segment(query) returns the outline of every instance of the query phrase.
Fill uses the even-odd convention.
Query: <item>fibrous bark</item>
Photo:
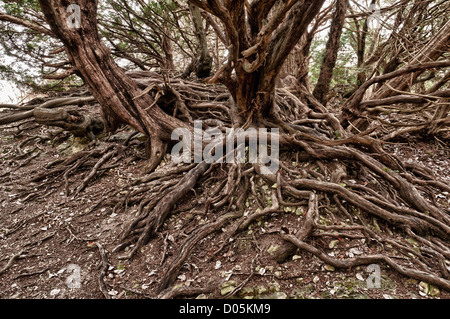
[[[100,40],[97,27],[97,1],[81,1],[77,4],[81,7],[81,28],[77,29],[67,24],[68,14],[66,8],[71,4],[67,0],[41,0],[40,4],[47,21],[55,34],[64,44],[68,55],[71,62],[95,98],[100,104],[106,119],[107,129],[114,130],[122,123],[128,123],[141,132],[149,136],[156,136],[164,140],[170,140],[170,134],[176,128],[182,127],[189,128],[182,122],[164,113],[154,102],[150,96],[142,93],[137,85],[114,61],[108,49]]]
[[[326,105],[326,100],[329,90],[333,73],[337,59],[338,52],[340,45],[340,41],[345,20],[348,4],[348,0],[338,0],[335,11],[332,19],[331,26],[325,51],[324,59],[321,68],[319,77],[316,85],[314,89],[313,94],[322,104]]]

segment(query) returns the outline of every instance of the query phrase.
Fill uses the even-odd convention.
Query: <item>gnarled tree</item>
[[[387,264],[400,273],[450,290],[450,282],[447,267],[449,260],[450,214],[447,206],[434,200],[433,193],[437,191],[450,191],[448,185],[436,178],[430,170],[413,164],[404,163],[384,149],[375,127],[353,133],[352,128],[361,128],[355,120],[366,119],[365,107],[386,103],[399,103],[407,96],[407,101],[421,103],[430,99],[445,99],[449,96],[447,91],[432,91],[433,95],[408,95],[403,86],[406,76],[431,69],[442,70],[450,66],[450,61],[439,58],[448,54],[448,47],[441,41],[447,33],[437,32],[409,64],[399,66],[383,74],[371,74],[346,103],[342,122],[324,104],[334,66],[348,2],[339,0],[323,11],[325,1],[299,0],[280,1],[268,0],[189,0],[220,35],[221,41],[227,45],[226,63],[217,67],[216,74],[208,79],[209,84],[192,82],[162,73],[139,71],[127,72],[118,66],[99,34],[97,17],[98,1],[79,0],[81,23],[79,29],[70,24],[69,0],[38,0],[50,30],[32,23],[29,28],[46,30],[63,43],[71,69],[81,78],[101,108],[106,128],[113,131],[121,124],[128,124],[151,139],[150,173],[122,188],[110,190],[92,207],[91,212],[104,205],[127,211],[133,206],[136,212],[122,234],[115,253],[126,247],[132,247],[129,252],[119,258],[132,258],[166,226],[169,216],[189,211],[206,216],[204,223],[196,224],[186,232],[188,236],[179,236],[173,257],[163,259],[164,273],[154,293],[162,297],[176,295],[176,291],[169,290],[192,252],[206,238],[214,234],[221,239],[206,247],[209,262],[227,246],[234,247],[231,240],[260,219],[277,220],[275,229],[268,235],[265,230],[258,233],[259,238],[270,235],[278,248],[273,258],[282,263],[298,249],[307,251],[326,263],[341,268],[345,268],[378,262]],[[194,134],[193,121],[201,119],[209,126],[222,129],[244,127],[271,127],[280,129],[279,139],[282,152],[279,159],[279,172],[267,174],[260,163],[198,163],[182,165],[175,164],[164,170],[156,169],[171,142],[172,131],[181,127]],[[113,143],[102,149],[94,149],[76,154],[32,178],[31,182],[41,181],[50,176],[63,176],[66,183],[66,193],[76,196],[85,189],[102,165],[118,154],[129,143],[128,139],[119,147]],[[300,81],[290,88],[277,87],[279,77],[288,57],[298,46],[302,47],[302,63],[298,71],[302,78],[307,76],[307,53],[315,32],[334,8],[321,75],[314,94]],[[364,239],[364,255],[340,260],[325,253],[315,239],[336,237],[347,240]],[[89,157],[99,158],[75,190],[70,193],[67,176],[78,168],[86,164]],[[365,100],[367,90],[375,84],[390,86],[400,95]],[[294,224],[286,225],[284,212],[293,210],[299,215]],[[440,42],[439,55],[430,55],[426,45],[433,47]],[[404,0],[380,12],[404,9]],[[50,113],[40,105],[37,115],[43,118]],[[70,119],[71,112],[57,112],[61,120]],[[449,79],[444,75],[436,85],[443,86]],[[391,86],[394,79],[402,82],[400,86]],[[405,235],[414,238],[414,245],[405,239]],[[446,118],[446,114],[438,113],[438,118]],[[217,22],[223,26],[223,33]],[[374,227],[367,220],[373,220]]]

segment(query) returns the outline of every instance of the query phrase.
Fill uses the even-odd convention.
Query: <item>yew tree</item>
[[[77,0],[80,16],[74,16],[72,0],[39,0],[40,10],[29,20],[0,12],[0,21],[15,24],[62,44],[67,61],[52,65],[81,79],[88,95],[2,107],[15,111],[0,118],[0,126],[32,118],[43,124],[54,125],[80,135],[89,127],[90,148],[62,161],[51,163],[25,183],[42,186],[64,182],[64,192],[74,200],[93,183],[102,167],[107,171],[126,156],[130,142],[139,133],[148,138],[149,160],[143,176],[125,185],[104,192],[87,214],[105,205],[129,213],[113,254],[128,260],[141,253],[143,246],[161,236],[171,217],[187,212],[204,217],[201,222],[181,220],[181,229],[174,241],[172,255],[164,253],[161,263],[163,273],[153,294],[161,298],[175,297],[180,291],[172,287],[185,263],[195,252],[208,254],[199,262],[210,263],[224,248],[237,249],[234,239],[264,220],[268,227],[254,232],[256,245],[269,236],[271,245],[277,248],[269,257],[282,264],[298,251],[304,251],[335,268],[348,268],[376,263],[386,264],[399,273],[450,290],[448,267],[449,260],[450,212],[448,206],[433,195],[450,191],[448,184],[437,178],[430,169],[400,159],[388,149],[395,137],[408,133],[440,134],[439,139],[445,139],[448,132],[449,33],[450,23],[441,18],[450,8],[439,6],[440,1],[388,1],[377,12],[380,23],[376,29],[368,23],[375,11],[349,0],[195,0],[170,2],[171,20],[139,0],[134,7],[125,1],[114,1],[114,6],[122,11],[115,20],[99,21],[99,0]],[[165,154],[173,146],[172,133],[178,128],[195,135],[195,120],[203,121],[205,128],[217,128],[222,131],[233,128],[277,128],[281,150],[278,172],[266,173],[260,163],[173,163]],[[364,254],[341,259],[328,254],[324,239],[337,238],[357,242]],[[121,145],[104,139],[105,147],[97,147],[99,131],[107,130],[112,134],[125,126],[135,130]],[[84,118],[70,106],[95,102],[99,104],[101,116],[95,119]],[[338,65],[353,73],[358,82],[347,92],[341,92],[338,84],[350,80],[335,77]],[[78,186],[71,191],[68,177],[82,168],[90,168]],[[355,47],[357,58],[343,62],[339,54],[348,41]],[[311,61],[314,39],[324,35],[321,60]],[[126,70],[118,64],[114,54],[129,61],[141,70]],[[385,120],[391,113],[423,115],[423,119],[409,118],[403,122],[395,117]],[[319,66],[318,83],[310,82],[310,61]],[[178,20],[178,14],[190,15],[192,24],[187,32]],[[185,65],[202,67],[183,69],[174,61],[182,55]],[[147,54],[157,60],[158,69],[147,61]],[[40,196],[37,191],[25,194],[27,199]],[[137,7],[152,14],[137,14]],[[147,26],[153,31],[151,36],[144,34]],[[148,17],[161,18],[159,25]],[[173,55],[175,46],[183,53]],[[163,242],[169,246],[167,232]],[[157,48],[149,37],[160,43]],[[146,22],[137,28],[137,21]]]

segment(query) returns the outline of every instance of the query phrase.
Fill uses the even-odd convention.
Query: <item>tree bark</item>
[[[337,57],[340,45],[340,41],[345,20],[347,9],[349,4],[348,0],[337,0],[336,8],[333,14],[330,31],[324,58],[316,87],[313,92],[313,94],[322,104],[326,104],[326,98],[329,91],[335,65],[336,65]]]
[[[409,62],[410,65],[422,64],[438,60],[444,53],[449,51],[450,47],[450,21],[448,21],[440,30],[419,52],[415,54]],[[419,70],[419,71],[396,78],[387,82],[393,88],[400,91],[406,91],[413,85],[419,76],[425,70]],[[393,91],[387,86],[383,84],[380,89],[373,94],[371,98],[374,99],[380,99],[394,95],[398,94]]]
[[[386,82],[390,82],[399,78],[412,74],[435,68],[450,67],[450,60],[444,60],[442,61],[438,61],[406,66],[395,71],[375,77],[365,82],[352,96],[346,103],[343,108],[343,114],[342,121],[347,124],[360,118],[364,111],[366,106],[363,102],[364,96],[369,87],[377,83]],[[372,101],[381,99],[373,99]]]
[[[276,1],[257,0],[250,3],[246,0],[228,1],[209,0],[211,1],[188,0],[192,3],[220,19],[224,26],[225,32],[229,41],[229,56],[227,65],[218,72],[213,78],[227,86],[234,100],[236,110],[244,124],[249,125],[253,122],[256,126],[272,116],[276,83],[284,62],[295,47],[300,39],[307,31],[308,26],[317,15],[325,1],[299,0],[280,2],[280,6],[275,6]]]
[[[113,60],[109,50],[100,39],[97,24],[97,12],[98,0],[82,0],[78,1],[81,11],[81,27],[77,29],[68,23],[70,15],[66,10],[72,3],[68,0],[39,0],[40,4],[45,17],[53,32],[64,44],[71,63],[76,69],[76,73],[82,78],[94,97],[100,103],[108,130],[115,130],[123,122],[131,125],[141,132],[149,136],[155,136],[164,141],[170,141],[171,133],[175,128],[181,127],[191,129],[187,125],[162,111],[149,95],[143,94],[136,84]]]
[[[241,51],[243,58],[236,69],[236,81],[231,89],[239,113],[245,116],[244,120],[259,123],[268,118],[272,118],[273,107],[276,83],[281,70],[287,58],[299,41],[301,37],[305,35],[310,24],[319,12],[324,2],[325,1],[297,1],[281,20],[276,14],[271,21],[267,23],[259,33],[257,38],[253,40],[254,46]],[[271,33],[269,31],[272,25],[275,30]],[[278,28],[274,27],[277,22],[279,23]],[[245,45],[244,38],[240,42]]]
[[[203,19],[200,10],[195,4],[189,3],[189,8],[191,15],[194,27],[195,32],[198,42],[198,51],[199,57],[194,59],[191,64],[188,68],[184,75],[185,77],[194,72],[198,78],[202,79],[210,76],[212,71],[212,65],[213,59],[209,53],[207,39],[206,35],[206,31],[203,25]]]
[[[164,68],[168,71],[173,71],[175,70],[175,66],[174,61],[172,44],[171,39],[165,34],[169,32],[168,28],[165,28],[165,32],[162,36],[162,41],[161,45],[164,52]]]

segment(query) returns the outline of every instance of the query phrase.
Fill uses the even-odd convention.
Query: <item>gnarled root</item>
[[[120,257],[124,259],[130,259],[138,250],[143,245],[147,244],[151,237],[155,235],[164,222],[170,211],[174,205],[194,187],[200,177],[205,173],[209,166],[209,164],[202,162],[180,179],[179,182],[161,193],[156,195],[156,199],[154,198],[150,207],[143,208],[141,213],[133,223],[129,227],[122,236],[122,240],[124,240],[128,237],[132,236],[132,240],[138,234],[138,238],[134,248],[128,255]]]
[[[157,136],[153,136],[149,138],[149,142],[147,146],[147,152],[149,156],[149,161],[144,169],[146,174],[152,173],[159,165],[161,163],[167,152],[168,145],[164,142],[158,137]]]

